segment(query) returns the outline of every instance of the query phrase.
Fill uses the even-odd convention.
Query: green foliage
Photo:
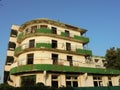
[[[20,46],[15,49],[15,54],[16,54],[22,50],[22,47]]]
[[[80,72],[84,73],[88,72],[86,73],[100,74],[107,74],[116,75],[120,74],[120,70],[107,69],[97,68],[82,67],[74,67],[64,66],[58,65],[44,64],[36,64],[32,65],[25,65],[17,67],[15,67],[10,70],[10,74],[20,73],[28,71],[37,71],[35,70],[40,71],[45,71],[43,70],[50,71],[58,71],[61,72],[59,71],[66,72]]]
[[[81,40],[83,42],[89,42],[89,38],[81,36],[74,35],[74,39]]]
[[[47,48],[51,48],[53,46],[49,43],[36,43],[36,47],[39,48],[43,48],[41,47]]]
[[[12,87],[7,84],[0,84],[0,90],[13,90],[13,87]]]
[[[22,33],[19,34],[17,39],[19,40],[23,38],[24,34]]]
[[[45,28],[39,28],[41,29],[37,29],[37,33],[51,33],[51,29]]]
[[[107,63],[104,65],[108,68],[117,69],[120,69],[120,48],[117,48],[117,49],[114,47],[111,48],[106,51],[106,59]]]
[[[61,36],[67,37],[66,36],[65,32],[61,32]]]
[[[80,54],[87,55],[93,56],[92,55],[92,51],[90,50],[80,49],[76,49],[76,52]]]

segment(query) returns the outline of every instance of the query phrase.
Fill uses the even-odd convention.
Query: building
[[[60,87],[62,86],[83,87],[105,86],[111,85],[114,86],[118,86],[120,77],[119,78],[120,72],[120,71],[115,70],[111,70],[105,69],[104,65],[103,64],[106,60],[102,57],[97,57],[92,55],[92,51],[87,49],[87,45],[89,42],[89,38],[84,35],[87,31],[87,30],[74,26],[67,24],[66,24],[52,20],[46,19],[42,18],[44,19],[38,19],[29,21],[25,23],[20,26],[14,25],[12,25],[7,54],[6,62],[4,72],[4,82],[15,87],[19,87],[27,85],[33,85],[36,83],[41,83],[41,82],[48,86]]]

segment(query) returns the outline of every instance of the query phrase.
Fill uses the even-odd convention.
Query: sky
[[[26,22],[27,21],[32,20],[38,18],[46,18],[51,19],[57,21],[59,20],[61,22],[83,28],[88,30],[86,34],[87,37],[89,37],[90,41],[88,45],[88,48],[93,51],[93,55],[101,56],[105,56],[106,50],[111,48],[112,47],[120,48],[120,40],[119,36],[120,32],[120,0],[0,0],[0,47],[0,83],[4,82],[3,81],[3,73],[4,65],[6,58],[8,43],[9,38],[11,29],[10,29],[12,24],[20,25]]]

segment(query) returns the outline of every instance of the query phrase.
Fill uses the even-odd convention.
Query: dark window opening
[[[97,81],[94,81],[94,85],[95,87],[99,86]]]
[[[34,40],[30,40],[29,43],[29,48],[33,48],[35,44],[35,40],[33,39]]]
[[[100,59],[95,59],[96,64],[99,60]]]
[[[57,34],[57,28],[53,27],[52,28],[52,34]]]
[[[4,71],[4,83],[7,83],[7,81],[9,77],[9,72],[8,71]]]
[[[52,54],[53,65],[54,64],[58,64],[58,54]]]
[[[37,26],[32,26],[31,29],[31,33],[35,33],[37,29]]]
[[[57,41],[56,40],[52,40],[52,48],[57,48]]]
[[[73,66],[72,56],[67,56],[67,61],[69,61],[70,66]]]
[[[6,63],[6,65],[11,65],[13,63],[14,59],[14,57],[12,56],[7,56]]]
[[[34,56],[34,54],[28,54],[27,57],[27,64],[33,64]]]
[[[78,82],[77,81],[73,81],[73,87],[78,87]]]
[[[78,83],[77,76],[71,76],[67,75],[66,78],[66,86],[77,87],[78,87]]]
[[[31,86],[35,85],[36,81],[36,76],[35,75],[31,75],[29,76],[22,76],[21,79],[21,86]]]
[[[112,86],[112,81],[109,81],[109,86]]]
[[[11,35],[9,36],[13,37],[17,37],[17,33],[19,33],[15,30],[11,30]]]
[[[72,86],[71,83],[71,81],[66,81],[66,86]]]
[[[66,49],[67,51],[71,51],[71,44],[70,43],[66,43]]]
[[[52,75],[52,79],[55,80],[59,79],[58,78],[58,76],[56,75]]]
[[[56,88],[58,88],[58,81],[52,81],[52,86]]]
[[[29,34],[30,32],[30,30],[28,28],[25,30],[25,34]]]
[[[111,86],[112,86],[112,80],[110,76],[108,78],[108,85]]]
[[[71,76],[66,76],[66,79],[71,79]]]
[[[45,25],[40,25],[40,28],[47,28],[49,26]]]
[[[58,75],[52,75],[52,86],[58,88]]]
[[[102,79],[102,77],[100,76],[93,76],[93,82],[95,87],[103,86]]]
[[[17,45],[13,42],[9,42],[8,49],[9,50],[15,50],[16,46]]]
[[[70,32],[66,30],[65,29],[65,34],[68,38],[70,36]]]

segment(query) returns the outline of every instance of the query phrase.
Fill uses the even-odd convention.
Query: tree
[[[117,48],[117,49],[114,47],[111,48],[106,51],[106,56],[105,54],[107,63],[104,65],[108,68],[115,69],[120,69],[120,48]]]

